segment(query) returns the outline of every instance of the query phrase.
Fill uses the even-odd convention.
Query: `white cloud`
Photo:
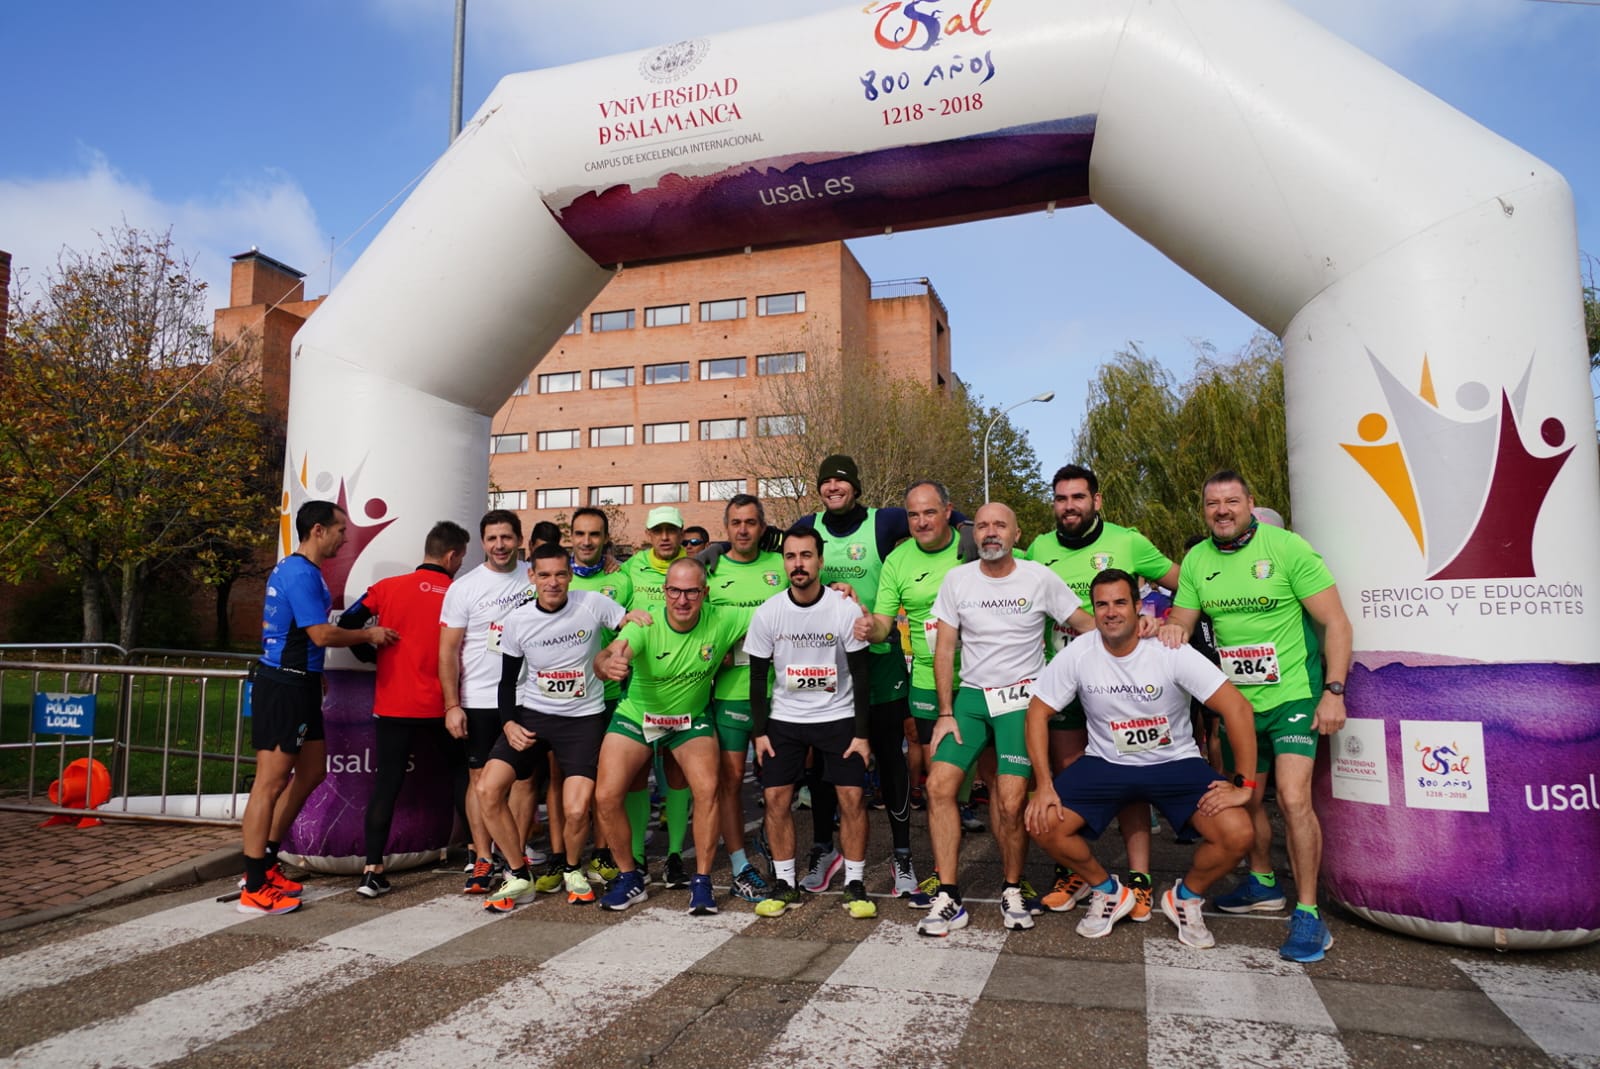
[[[213,307],[227,306],[231,256],[259,244],[267,254],[308,273],[307,296],[326,293],[328,248],[309,200],[295,182],[281,174],[269,174],[255,182],[230,182],[213,191],[167,202],[143,182],[120,173],[101,153],[89,151],[80,169],[46,177],[14,177],[0,180],[0,240],[13,257],[13,277],[22,272],[34,283],[43,282],[64,247],[85,251],[99,246],[98,235],[124,223],[157,233],[171,229],[175,246],[194,258],[196,273],[208,283]]]

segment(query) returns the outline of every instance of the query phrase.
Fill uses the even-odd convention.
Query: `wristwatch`
[[[1345,691],[1345,685],[1341,680],[1325,683],[1324,690],[1338,696],[1344,695]]]
[[[1242,773],[1236,773],[1232,778],[1231,782],[1236,787],[1242,787],[1254,790],[1258,784],[1253,780],[1246,779]]]

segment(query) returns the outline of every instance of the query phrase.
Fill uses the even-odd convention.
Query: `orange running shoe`
[[[1149,874],[1137,873],[1129,875],[1128,886],[1134,893],[1135,903],[1128,916],[1129,920],[1142,923],[1148,921],[1152,915],[1153,885]]]
[[[243,890],[236,906],[237,912],[249,914],[275,915],[294,911],[301,907],[300,901],[279,891],[270,883],[265,883],[259,891]]]
[[[1091,887],[1082,877],[1075,873],[1057,878],[1051,890],[1042,897],[1042,904],[1052,911],[1061,912],[1070,911],[1091,893]]]
[[[492,861],[486,857],[479,857],[475,862],[472,874],[466,881],[463,894],[485,894],[489,893],[493,869]]]
[[[284,897],[297,898],[301,896],[303,889],[303,885],[287,877],[283,872],[280,864],[275,862],[266,870],[266,885],[276,888]],[[243,891],[246,886],[246,877],[240,877],[238,884],[239,889]]]

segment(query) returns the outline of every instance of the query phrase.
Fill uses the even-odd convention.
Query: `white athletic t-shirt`
[[[604,683],[594,673],[595,656],[603,647],[603,629],[618,630],[625,612],[618,603],[600,593],[569,590],[567,603],[557,612],[546,612],[536,601],[510,614],[504,621],[500,639],[501,655],[525,658],[525,668],[518,685],[518,703],[522,707],[557,716],[590,716],[604,711]]]
[[[1051,661],[1033,688],[1033,695],[1058,711],[1078,697],[1086,714],[1089,753],[1116,764],[1147,765],[1202,756],[1193,736],[1189,704],[1190,695],[1206,702],[1227,680],[1219,669],[1190,645],[1170,649],[1154,637],[1140,640],[1131,653],[1119,658],[1107,652],[1098,630],[1079,636]]]
[[[500,573],[482,564],[464,577],[455,578],[447,592],[441,610],[441,626],[466,629],[461,653],[462,675],[459,702],[465,707],[491,709],[497,708],[501,670],[500,641],[503,621],[517,607],[536,600],[536,593],[524,564],[519,561],[510,573]]]
[[[1015,567],[1005,578],[994,579],[981,573],[980,562],[971,562],[952,569],[943,579],[930,616],[959,628],[961,643],[961,686],[980,689],[1003,688],[1037,676],[1044,666],[1043,636],[1045,619],[1064,620],[1082,605],[1069,586],[1043,564],[1015,558]]]
[[[853,628],[863,613],[858,603],[826,587],[817,602],[809,606],[798,606],[789,592],[777,594],[754,610],[743,645],[750,656],[773,660],[774,672],[771,718],[792,723],[823,723],[855,716],[853,687],[847,663],[846,653],[864,649],[868,644],[855,638]]]

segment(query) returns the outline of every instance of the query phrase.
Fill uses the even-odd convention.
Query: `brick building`
[[[719,531],[724,500],[741,491],[776,497],[786,484],[751,471],[747,445],[751,437],[787,433],[793,414],[772,410],[772,376],[817,374],[834,362],[874,362],[888,374],[942,387],[952,381],[948,313],[926,278],[874,285],[842,241],[628,268],[613,279],[494,417],[490,445],[491,503],[520,512],[526,530],[534,521],[567,516],[583,505],[616,505],[627,525],[617,532],[628,542],[643,539],[645,513],[657,504],[677,505],[688,521]],[[811,470],[788,473],[809,480],[815,471]]]

